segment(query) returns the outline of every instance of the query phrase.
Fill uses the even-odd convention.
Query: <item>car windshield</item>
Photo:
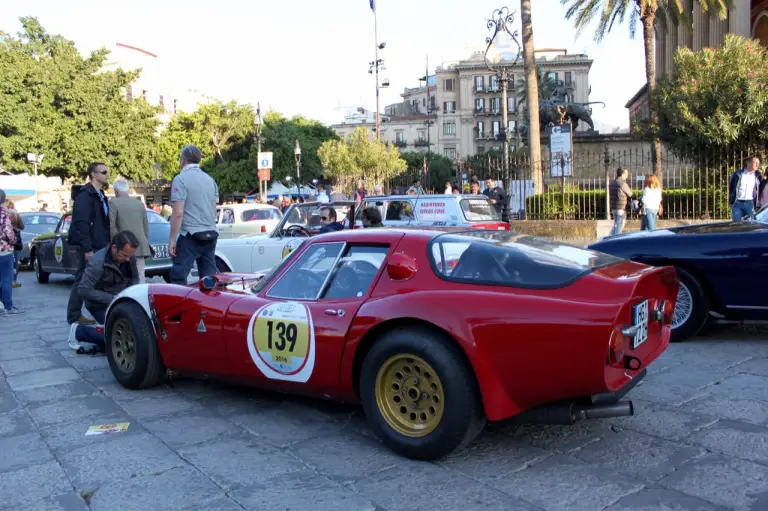
[[[284,236],[286,230],[293,226],[297,226],[314,231],[321,229],[321,224],[320,207],[330,207],[335,210],[337,217],[337,221],[342,222],[346,221],[350,209],[355,204],[351,203],[327,203],[323,204],[317,203],[309,203],[307,204],[294,204],[285,212],[282,220],[275,232],[277,236]]]
[[[470,233],[440,235],[432,240],[429,252],[433,268],[437,275],[447,280],[484,285],[505,285],[513,287],[550,288],[565,286],[592,270],[619,262],[619,258],[598,252],[534,237],[505,232],[478,231]]]
[[[22,213],[21,215],[24,225],[24,232],[39,234],[46,234],[54,231],[58,222],[60,217],[56,215],[26,214]]]
[[[282,214],[275,208],[264,208],[244,210],[241,214],[241,220],[245,222],[252,221],[280,220]]]
[[[460,202],[463,213],[466,219],[471,222],[474,221],[500,221],[501,217],[494,207],[493,208],[488,199],[462,199]]]

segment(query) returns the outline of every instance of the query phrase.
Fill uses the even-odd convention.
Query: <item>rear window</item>
[[[245,222],[252,221],[280,220],[282,216],[277,209],[267,208],[258,209],[246,210],[241,213],[241,220]]]
[[[60,217],[55,215],[24,214],[20,214],[24,223],[24,232],[35,234],[46,234],[54,231],[58,222]]]
[[[460,206],[467,221],[473,222],[482,221],[501,221],[501,216],[490,203],[488,199],[462,199],[460,202]]]
[[[170,222],[164,218],[160,215],[150,210],[147,210],[148,223],[151,224],[167,224]]]
[[[472,233],[446,234],[435,237],[430,243],[429,253],[433,269],[439,277],[452,281],[482,285],[498,285],[529,288],[553,288],[565,286],[597,268],[617,263],[622,259],[605,254],[530,236],[522,236],[514,233],[478,231]]]

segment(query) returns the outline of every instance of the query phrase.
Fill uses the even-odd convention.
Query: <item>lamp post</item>
[[[502,208],[502,221],[509,222],[509,199],[508,195],[510,186],[509,179],[509,145],[507,96],[509,78],[508,67],[514,67],[518,62],[522,48],[517,38],[517,31],[513,32],[509,28],[514,21],[514,13],[510,13],[508,7],[503,7],[494,11],[491,19],[487,21],[487,26],[493,33],[486,41],[485,63],[489,70],[497,74],[502,92],[502,127],[500,131],[503,142],[503,178],[505,199]],[[512,56],[513,44],[517,47],[516,53]],[[504,61],[512,60],[512,64],[505,64]]]
[[[27,161],[33,165],[34,172],[35,188],[35,202],[37,207],[39,206],[38,202],[38,166],[43,162],[44,154],[27,153]]]
[[[377,30],[375,30],[375,60],[370,62],[369,63],[369,74],[375,74],[376,96],[376,125],[375,129],[376,133],[377,141],[381,141],[380,134],[381,129],[380,110],[380,89],[389,87],[389,81],[386,79],[384,83],[380,83],[379,75],[379,71],[384,69],[384,60],[378,58],[378,51],[384,49],[387,43],[378,43],[377,34]]]
[[[261,103],[257,102],[257,107],[255,121],[255,129],[257,145],[257,175],[259,183],[259,193],[262,203],[265,199],[266,191],[266,181],[263,182],[258,175],[258,153],[261,153],[262,131],[263,123],[263,119],[261,115],[260,108],[260,104]]]
[[[299,195],[299,198],[301,198],[301,185],[300,174],[301,154],[301,150],[300,145],[298,139],[295,140],[294,152],[296,167],[296,171],[297,187]]]

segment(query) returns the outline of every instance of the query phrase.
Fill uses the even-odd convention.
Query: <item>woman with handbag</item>
[[[644,208],[644,221],[642,226],[642,230],[655,230],[657,219],[661,209],[662,192],[660,183],[657,177],[653,174],[649,174],[646,179],[645,186],[643,191],[641,200]]]
[[[21,251],[23,250],[23,242],[21,232],[25,227],[22,218],[16,210],[13,202],[9,198],[5,205],[14,232],[15,240],[13,247],[14,265],[14,270],[12,288],[17,288],[22,286],[17,281]]]

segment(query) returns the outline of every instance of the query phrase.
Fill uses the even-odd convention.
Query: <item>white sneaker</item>
[[[76,340],[76,330],[78,326],[78,323],[74,323],[70,325],[70,331],[69,335],[68,342],[69,347],[73,350],[78,350],[81,346]]]

